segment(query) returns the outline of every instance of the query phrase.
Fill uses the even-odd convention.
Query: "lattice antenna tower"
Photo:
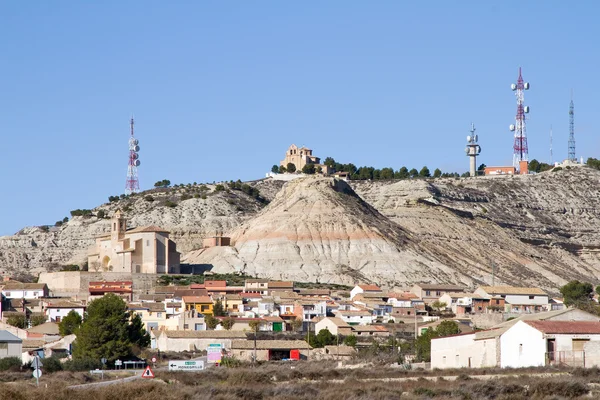
[[[520,66],[517,83],[511,84],[511,88],[515,93],[517,100],[517,109],[515,123],[510,125],[510,130],[515,132],[514,134],[513,157],[513,166],[518,169],[520,161],[528,161],[528,148],[526,132],[525,114],[529,114],[529,107],[524,105],[524,90],[528,90],[530,86],[529,82],[524,82],[522,76]]]
[[[139,191],[138,168],[140,164],[139,155],[138,153],[140,149],[139,145],[139,141],[134,137],[134,121],[133,116],[130,121],[129,155],[129,159],[126,183],[126,193],[129,194],[140,192]]]
[[[574,109],[573,94],[571,90],[571,98],[569,110],[569,130],[568,153],[568,160],[575,162],[577,162],[575,147],[575,143],[574,120]]]

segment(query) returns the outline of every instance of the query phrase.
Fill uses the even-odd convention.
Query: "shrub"
[[[59,359],[56,357],[48,357],[50,358],[45,358],[43,361],[43,368],[44,372],[51,373],[63,370],[63,366]]]
[[[17,371],[21,369],[22,363],[21,358],[17,357],[8,357],[6,358],[1,358],[0,361],[0,371],[9,371],[7,370]]]
[[[78,209],[70,211],[70,213],[72,217],[77,216],[91,216],[92,212],[90,209]]]
[[[173,202],[169,200],[168,199],[165,203],[165,206],[168,207],[172,208],[177,206],[177,203]]]
[[[42,315],[32,315],[30,318],[30,323],[32,327],[34,327],[42,324],[46,322],[47,320],[46,316]]]
[[[216,193],[217,192],[222,191],[226,190],[225,189],[224,185],[220,184],[217,184],[215,188]]]
[[[183,194],[182,196],[181,194],[180,201],[182,201],[187,200],[191,198],[192,196],[187,194]]]
[[[63,369],[69,371],[87,371],[102,367],[100,360],[96,360],[88,358],[80,358],[78,359],[74,359],[66,361],[63,365]]]
[[[144,200],[149,202],[153,202],[155,200],[153,196],[149,195],[148,195],[144,197]]]
[[[561,168],[563,167],[554,167],[556,168],[552,169],[552,172],[557,172],[563,169]]]
[[[26,320],[25,315],[21,314],[17,314],[19,315],[13,315],[8,317],[6,322],[10,325],[21,329],[25,329],[26,325]]]
[[[105,218],[105,211],[103,210],[99,210],[96,215],[97,217],[97,218],[101,219]]]

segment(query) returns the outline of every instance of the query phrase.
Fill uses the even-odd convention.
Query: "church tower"
[[[124,239],[127,226],[127,219],[122,215],[120,210],[117,211],[111,220],[111,241],[114,242]]]

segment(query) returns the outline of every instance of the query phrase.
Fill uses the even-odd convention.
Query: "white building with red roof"
[[[376,285],[372,284],[362,284],[354,287],[350,293],[350,298],[353,299],[357,294],[366,293],[380,293],[382,292],[381,288]]]

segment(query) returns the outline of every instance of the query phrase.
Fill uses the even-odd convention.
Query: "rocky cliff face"
[[[598,282],[600,278],[599,246],[600,196],[597,189],[600,181],[600,172],[583,167],[529,176],[363,182],[354,180],[348,184],[334,179],[309,177],[287,183],[263,181],[254,184],[271,203],[262,202],[237,190],[216,192],[214,184],[199,192],[198,186],[153,193],[154,201],[146,201],[145,194],[98,207],[109,215],[118,208],[129,208],[130,226],[158,225],[169,229],[187,263],[210,264],[217,271],[242,271],[271,278],[348,283],[361,281],[400,286],[419,281],[463,283],[469,285],[492,282],[522,285],[534,285],[554,290],[569,279],[583,279]],[[45,232],[38,228],[27,228],[13,236],[0,238],[0,271],[26,270],[36,273],[53,265],[83,261],[94,236],[109,231],[108,221],[104,219],[76,217],[62,227]],[[227,248],[201,249],[201,239],[216,232],[232,235],[235,245]],[[166,200],[178,203],[176,207],[165,207]]]

